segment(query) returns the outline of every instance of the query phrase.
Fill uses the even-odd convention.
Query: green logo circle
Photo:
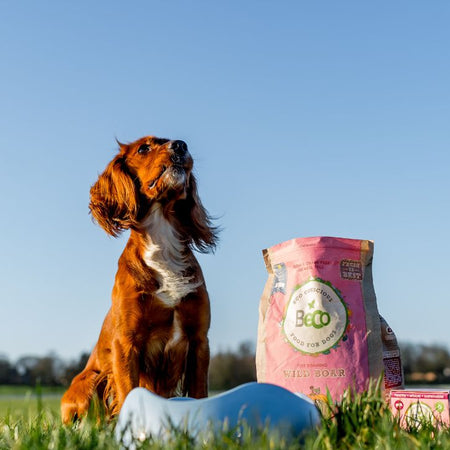
[[[303,284],[295,287],[288,303],[282,323],[282,328],[288,343],[296,349],[306,354],[312,354],[326,353],[342,339],[348,326],[348,313],[347,308],[338,291],[330,283],[317,278],[312,278]]]
[[[435,410],[439,413],[442,413],[443,412],[445,408],[443,403],[441,402],[436,402],[435,406]]]

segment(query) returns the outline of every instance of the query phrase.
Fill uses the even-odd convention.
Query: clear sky
[[[195,159],[195,169],[203,202],[222,227],[221,242],[215,254],[200,257],[212,303],[211,350],[234,348],[243,340],[256,340],[259,299],[267,276],[260,250],[291,238],[322,235],[375,240],[374,279],[379,309],[402,341],[450,344],[450,275],[450,180],[450,3],[446,1],[215,1],[108,1],[1,1],[0,6],[0,185],[1,199],[0,352],[13,359],[26,354],[44,355],[52,351],[67,359],[93,348],[109,304],[117,261],[128,237],[109,238],[88,215],[89,189],[116,151],[115,138],[128,142],[147,134],[186,140]]]

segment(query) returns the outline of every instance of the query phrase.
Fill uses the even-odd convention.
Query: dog
[[[185,142],[148,136],[129,144],[119,143],[119,151],[90,190],[90,211],[94,219],[109,235],[116,237],[124,230],[130,230],[130,236],[119,261],[113,289],[111,307],[104,320],[98,341],[83,371],[75,377],[61,400],[61,415],[64,423],[69,423],[87,414],[93,395],[98,394],[108,416],[116,416],[131,389],[140,386],[166,398],[179,394],[197,398],[207,397],[208,391],[209,344],[207,335],[210,324],[210,303],[201,269],[194,255],[194,250],[206,253],[215,249],[218,231],[199,198],[196,179],[192,173],[193,161]]]

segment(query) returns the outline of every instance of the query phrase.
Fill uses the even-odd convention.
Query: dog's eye
[[[151,149],[150,145],[146,144],[142,144],[138,149],[138,153],[141,154],[145,154],[151,151]]]

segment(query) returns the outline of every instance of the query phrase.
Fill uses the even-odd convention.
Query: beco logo
[[[316,310],[310,313],[305,314],[305,310],[296,310],[296,326],[299,327],[305,326],[306,327],[310,327],[312,326],[317,329],[321,328],[330,324],[331,319],[329,313],[320,310]]]
[[[295,287],[284,315],[282,327],[288,343],[301,352],[307,354],[329,353],[330,349],[338,344],[344,335],[348,324],[348,311],[338,291],[330,283],[317,278],[313,278],[303,284]]]

